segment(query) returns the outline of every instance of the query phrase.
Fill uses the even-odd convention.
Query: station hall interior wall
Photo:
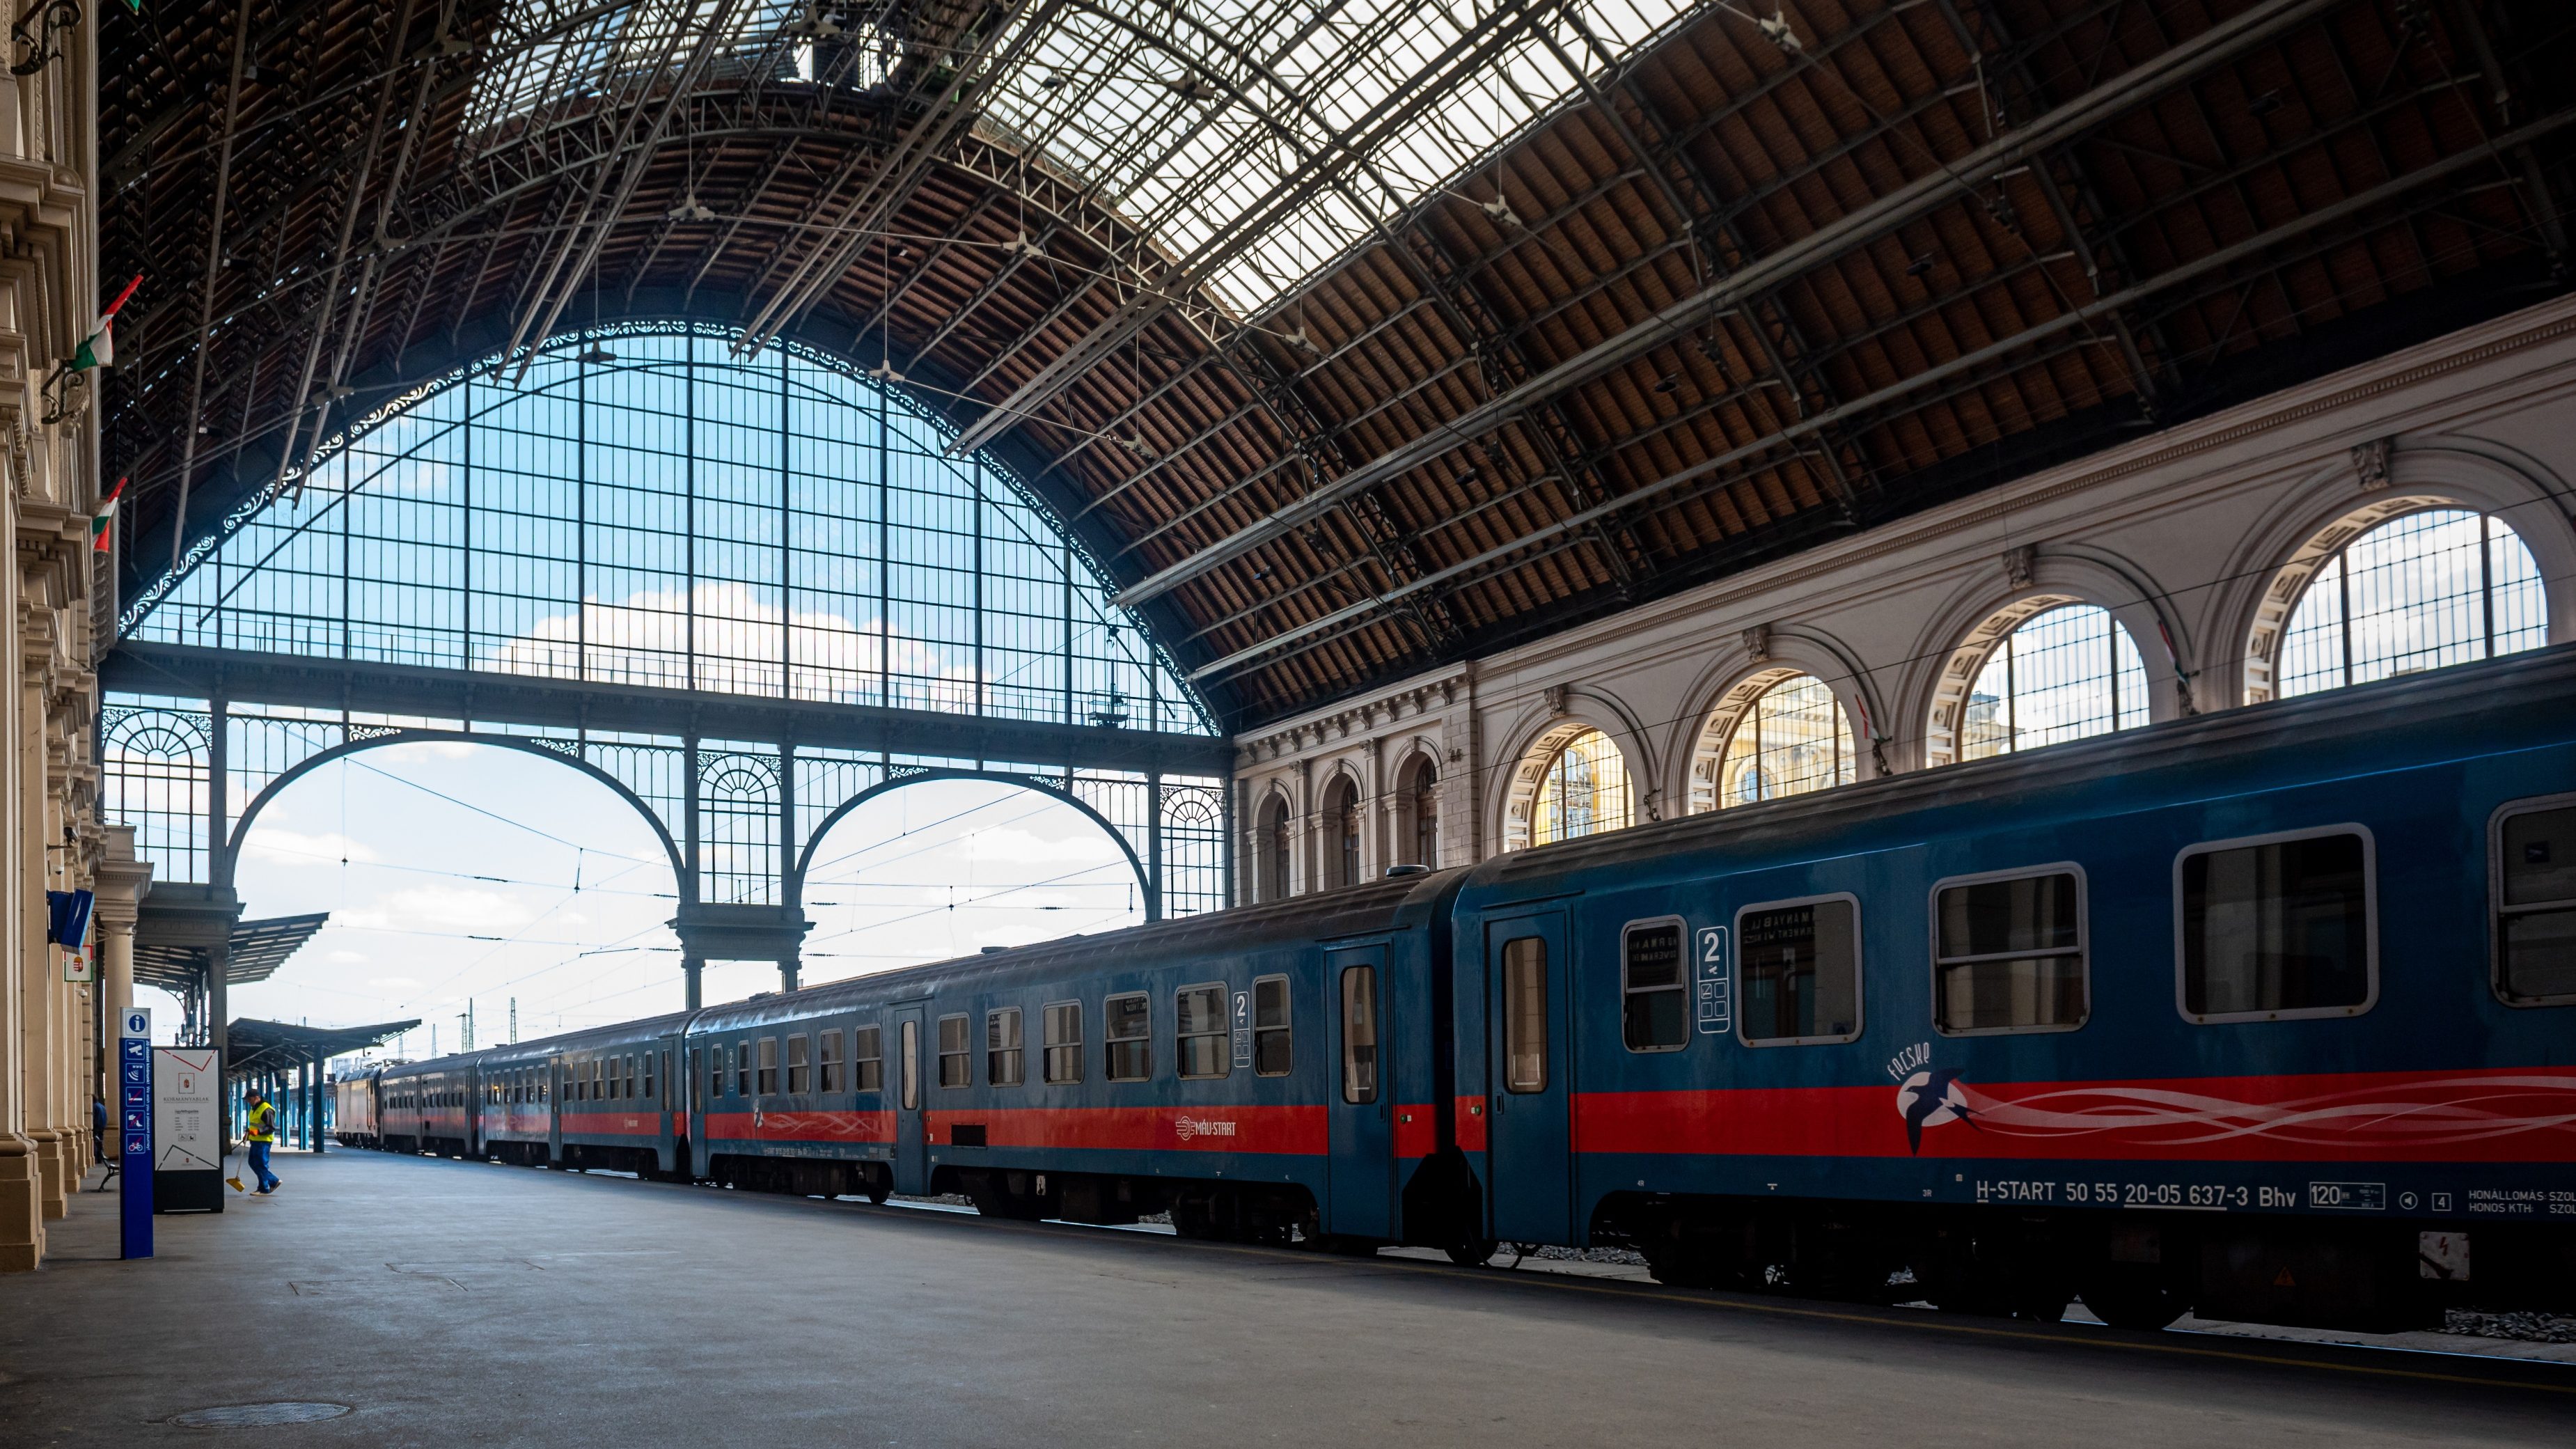
[[[108,557],[92,550],[91,527],[99,499],[94,375],[66,367],[107,300],[95,271],[95,7],[77,25],[53,34],[60,50],[27,75],[0,75],[0,326],[0,499],[15,550],[5,577],[10,690],[0,692],[0,821],[0,866],[12,888],[0,894],[0,1271],[33,1269],[46,1253],[46,1222],[89,1207],[76,1190],[92,1162],[90,1116],[102,1083],[97,1026],[106,988],[67,980],[61,951],[47,941],[47,891],[96,887],[111,844],[97,807],[95,651],[113,622]],[[123,912],[105,902],[98,919],[130,932],[132,881],[127,878]]]
[[[1437,866],[1469,865],[1526,840],[1525,812],[1552,744],[1580,725],[1600,729],[1619,745],[1631,779],[1630,820],[1663,819],[1689,809],[1691,767],[1714,708],[1746,677],[1785,665],[1826,680],[1853,727],[1859,778],[1934,767],[1952,753],[1933,707],[1960,694],[1983,656],[1969,638],[2000,611],[2043,595],[2100,605],[2124,627],[2146,669],[2151,720],[2256,705],[2272,696],[2271,649],[2321,548],[2342,542],[2359,522],[2439,505],[2497,512],[2531,548],[2547,593],[2549,643],[2576,638],[2576,532],[2569,504],[2576,467],[2576,301],[2556,299],[1966,498],[1509,650],[1461,662],[1237,737],[1237,901],[1265,898],[1268,823],[1285,807],[1290,892],[1305,893],[1332,881],[1342,843],[1323,806],[1344,775],[1357,787],[1362,879],[1414,858],[1407,801],[1396,787],[1413,759],[1429,757],[1439,776]]]

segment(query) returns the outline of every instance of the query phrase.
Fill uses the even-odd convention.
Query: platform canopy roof
[[[265,981],[328,922],[328,912],[305,915],[234,922],[230,934],[226,980],[230,986]],[[159,940],[148,922],[138,931],[134,949],[134,980],[178,994],[196,989],[208,973],[209,957],[205,947]]]
[[[343,1028],[318,1027],[239,1017],[230,1023],[227,1039],[234,1059],[230,1071],[235,1075],[283,1069],[359,1051],[421,1025],[419,1019]]]
[[[302,459],[425,378],[592,322],[692,316],[829,350],[910,392],[1044,496],[1231,722],[1245,726],[1792,551],[2548,295],[2567,286],[2564,221],[2576,39],[2554,0],[1568,0],[635,0],[160,0],[100,7],[103,287],[147,277],[120,324],[104,408],[108,476],[131,473],[128,597],[238,506],[292,483]]]

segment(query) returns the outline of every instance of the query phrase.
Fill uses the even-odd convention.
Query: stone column
[[[65,1216],[68,1207],[57,1089],[59,1040],[57,1015],[55,949],[45,939],[49,917],[45,894],[50,877],[46,836],[43,670],[51,655],[49,610],[42,607],[42,580],[21,572],[21,667],[16,739],[16,834],[18,842],[20,915],[15,946],[23,964],[25,1135],[36,1145],[41,1211],[48,1220]]]

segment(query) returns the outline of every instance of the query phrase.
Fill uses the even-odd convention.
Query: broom
[[[246,1192],[246,1185],[236,1171],[225,1179],[230,1188],[238,1194]]]

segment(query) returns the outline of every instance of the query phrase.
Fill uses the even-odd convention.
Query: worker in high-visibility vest
[[[270,1152],[277,1139],[277,1113],[275,1105],[267,1100],[258,1088],[248,1090],[247,1136],[249,1165],[259,1181],[258,1194],[267,1195],[276,1189],[280,1181],[269,1167]]]

